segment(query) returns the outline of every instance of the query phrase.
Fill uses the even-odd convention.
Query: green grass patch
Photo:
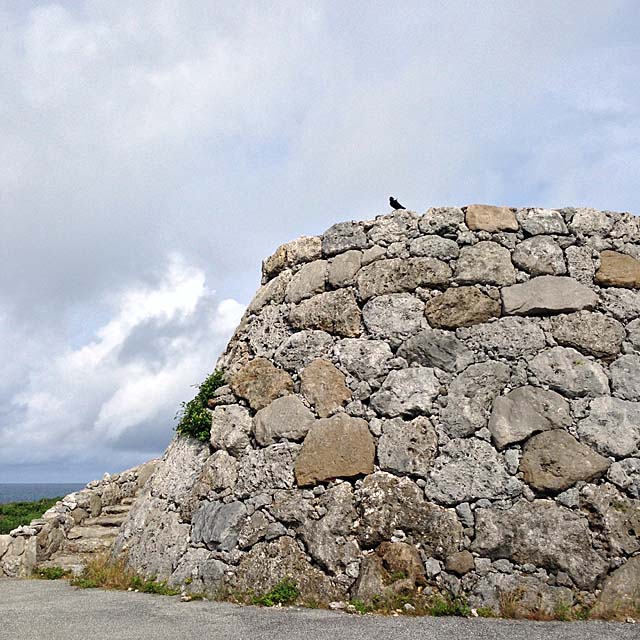
[[[59,579],[64,578],[70,575],[70,570],[65,569],[61,567],[54,566],[52,567],[42,567],[37,569],[34,574],[36,578],[48,580],[55,580]]]
[[[260,596],[255,596],[251,599],[252,604],[268,607],[291,604],[296,601],[300,594],[300,592],[295,582],[290,578],[286,578],[281,581],[272,589],[267,593]]]
[[[210,438],[211,420],[211,415],[207,408],[207,401],[212,398],[214,391],[225,384],[223,371],[217,369],[206,378],[204,382],[198,385],[198,393],[191,401],[182,403],[181,407],[176,416],[179,421],[176,427],[177,433],[193,437],[203,442],[207,442]]]
[[[0,534],[7,534],[12,530],[21,525],[27,525],[33,520],[38,518],[58,501],[63,498],[60,497],[56,498],[48,498],[39,500],[32,502],[16,502],[4,504],[0,504]]]
[[[427,610],[428,615],[435,616],[452,616],[469,617],[471,614],[471,610],[466,601],[461,598],[455,598],[447,595],[434,598],[429,604]]]

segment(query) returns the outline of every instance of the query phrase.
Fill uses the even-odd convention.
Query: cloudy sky
[[[325,1],[91,0],[58,3],[0,0],[0,482],[86,481],[160,455],[171,437],[176,410],[211,369],[258,283],[260,261],[279,244],[300,235],[319,233],[336,221],[385,214],[390,193],[420,213],[432,205],[482,203],[548,206],[582,205],[640,213],[640,11],[637,0],[505,0],[362,2]]]

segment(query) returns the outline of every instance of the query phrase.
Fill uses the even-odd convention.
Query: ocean
[[[23,501],[30,502],[45,498],[61,497],[81,489],[86,485],[74,483],[14,483],[4,484],[0,483],[0,504]]]

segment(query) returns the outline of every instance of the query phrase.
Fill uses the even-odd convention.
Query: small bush
[[[299,597],[300,593],[296,583],[290,578],[286,578],[278,583],[275,587],[265,594],[261,596],[254,596],[252,599],[252,604],[269,607],[277,605],[283,605],[292,604]]]
[[[34,575],[38,578],[42,579],[51,580],[55,580],[63,578],[69,576],[71,572],[67,569],[60,567],[54,566],[52,567],[42,567],[37,569]]]
[[[62,498],[47,498],[32,502],[17,502],[0,504],[0,534],[7,534],[12,530],[21,525],[28,525],[33,520],[40,517],[46,511]]]
[[[357,612],[363,615],[370,612],[374,610],[374,606],[366,603],[358,599],[353,599],[350,603],[354,608]]]
[[[203,442],[208,441],[210,437],[211,421],[211,415],[207,408],[207,403],[212,397],[216,389],[224,385],[224,373],[220,370],[216,370],[206,378],[204,382],[197,386],[199,390],[197,394],[191,401],[181,403],[181,408],[176,416],[179,421],[176,427],[177,433],[193,437]]]
[[[471,610],[466,601],[460,598],[453,598],[449,596],[437,597],[430,602],[427,611],[428,614],[434,616],[452,616],[469,617],[471,614]]]

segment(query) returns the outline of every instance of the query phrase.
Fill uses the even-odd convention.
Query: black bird
[[[395,199],[396,198],[392,196],[389,198],[389,202],[392,208],[398,210],[402,210],[407,209]]]

